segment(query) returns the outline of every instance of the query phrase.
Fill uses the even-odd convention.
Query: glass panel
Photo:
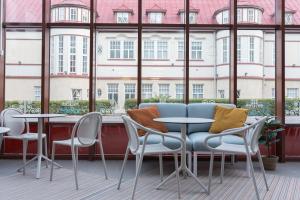
[[[112,29],[98,29],[96,36],[96,64],[97,68],[96,75],[96,110],[101,112],[104,114],[118,114],[123,113],[128,109],[136,107],[137,103],[137,30],[123,29],[114,30]]]
[[[189,91],[190,95],[190,102],[223,102],[221,103],[229,102],[229,69],[230,47],[230,38],[228,30],[205,31],[201,30],[191,30],[190,37],[190,87]]]
[[[55,28],[51,29],[50,44],[51,45],[50,52],[50,113],[62,113],[72,115],[81,115],[88,112],[89,86],[89,54],[90,56],[89,47],[89,29],[81,29]]]
[[[42,21],[42,2],[44,1],[38,0],[7,0],[5,1],[6,7],[6,22],[14,22],[33,23],[41,23]]]
[[[274,24],[275,22],[275,0],[264,0],[260,1],[242,0],[238,0],[237,5],[238,9],[237,12],[237,19],[238,23],[249,24]]]
[[[121,0],[98,0],[97,3],[97,11],[96,22],[99,23],[129,23],[138,23],[138,0],[125,0],[127,1]]]
[[[62,23],[89,23],[90,21],[90,0],[71,1],[51,0],[51,22]]]
[[[238,37],[240,41],[238,50],[240,55],[240,59],[238,62],[238,72],[237,70],[238,78],[237,82],[238,102],[238,107],[241,107],[249,109],[249,115],[253,116],[270,115],[274,115],[275,113],[275,39],[274,31],[254,30],[238,30]]]
[[[41,97],[41,39],[42,35],[40,30],[30,29],[8,29],[6,32],[6,53],[5,86],[5,107],[11,107],[18,108],[27,113],[40,113]]]
[[[183,102],[184,100],[184,30],[164,29],[165,30],[157,29],[153,29],[151,30],[144,30],[142,37],[142,92],[142,102]]]
[[[185,16],[184,18],[185,9],[184,0],[155,0],[157,1],[149,0],[143,0],[142,3],[142,9],[143,23],[160,24],[184,24],[185,22]],[[191,15],[191,18],[196,17],[193,15]]]
[[[300,24],[300,7],[299,0],[285,0],[285,20],[286,24],[291,25],[295,24],[298,25]]]
[[[286,103],[285,105],[286,123],[300,123],[300,98],[299,94],[300,84],[300,62],[299,58],[300,50],[300,30],[291,30],[286,32],[285,37],[285,64],[286,62],[285,71],[285,92],[286,100],[285,98]]]

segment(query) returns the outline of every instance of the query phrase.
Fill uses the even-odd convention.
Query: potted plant
[[[276,137],[278,133],[284,130],[283,125],[280,121],[273,117],[268,117],[266,121],[265,122],[263,129],[262,127],[261,135],[259,139],[260,144],[264,144],[266,146],[267,150],[267,155],[262,156],[262,160],[264,165],[264,168],[267,170],[275,170],[277,165],[278,160],[278,156],[272,155],[271,150],[271,146],[279,141],[280,140]]]

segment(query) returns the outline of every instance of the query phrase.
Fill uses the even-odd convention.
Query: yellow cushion
[[[248,111],[247,109],[237,108],[227,108],[220,106],[216,106],[216,108],[214,118],[215,121],[212,124],[210,128],[209,132],[214,133],[219,133],[225,130],[233,128],[238,128],[243,126],[247,118]]]

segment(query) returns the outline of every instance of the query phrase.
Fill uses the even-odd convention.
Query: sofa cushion
[[[212,135],[212,133],[206,132],[196,132],[189,135],[189,139],[191,140],[193,147],[193,151],[208,151],[204,144],[204,141],[207,136]],[[232,135],[228,135],[230,136],[224,136],[223,139],[224,142],[232,144],[238,144],[242,145],[243,144],[243,140],[241,137]],[[220,138],[213,138],[209,140],[208,139],[208,144],[212,147],[216,147],[220,145]]]
[[[163,144],[172,149],[175,149],[180,147],[180,141],[172,138],[165,137],[165,143]],[[161,142],[162,141],[162,137],[160,135],[156,135],[152,134],[154,135],[150,135],[147,140],[147,144],[156,144]],[[192,151],[192,143],[188,136],[187,138],[186,136],[186,146],[188,151]],[[181,133],[179,132],[168,132],[167,135],[173,135],[171,136],[181,137]],[[145,136],[141,137],[139,137],[141,143],[143,143]]]
[[[216,104],[224,107],[232,108],[236,108],[234,104],[225,104],[207,103],[193,103],[187,105],[187,115],[188,117],[203,118],[213,119],[214,117]],[[211,126],[211,123],[206,123],[204,124],[190,124],[188,127],[188,134],[190,134],[196,132],[208,132]]]
[[[139,108],[143,108],[151,106],[157,106],[161,118],[166,117],[186,117],[187,115],[186,105],[185,104],[177,103],[141,103],[139,106]],[[172,132],[180,132],[181,130],[181,128],[179,124],[176,124],[166,123],[166,125],[169,131]]]

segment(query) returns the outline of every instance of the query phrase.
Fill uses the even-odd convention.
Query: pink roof
[[[41,22],[42,12],[41,14],[42,6],[42,1],[38,0],[7,0],[6,7],[6,22]],[[138,0],[97,0],[97,17],[96,22],[101,23],[114,23],[115,21],[114,11],[125,8],[133,12],[133,14],[129,20],[132,23],[137,23],[138,11]],[[184,0],[143,0],[143,8],[142,12],[143,16],[143,22],[148,22],[148,17],[145,11],[157,10],[159,9],[166,12],[162,23],[180,23],[180,17],[178,14],[179,11],[184,9]],[[197,23],[202,24],[206,24],[215,23],[214,16],[215,12],[221,9],[228,8],[229,0],[190,0],[190,7],[195,10],[199,10],[198,15]],[[275,7],[274,0],[239,0],[237,5],[250,6],[254,6],[263,9],[263,18],[262,20],[263,24],[274,24],[274,15]],[[299,0],[286,0],[286,11],[294,11],[294,24],[300,24],[300,5]],[[74,5],[89,7],[90,0],[52,0],[52,6],[57,6],[61,4]]]

